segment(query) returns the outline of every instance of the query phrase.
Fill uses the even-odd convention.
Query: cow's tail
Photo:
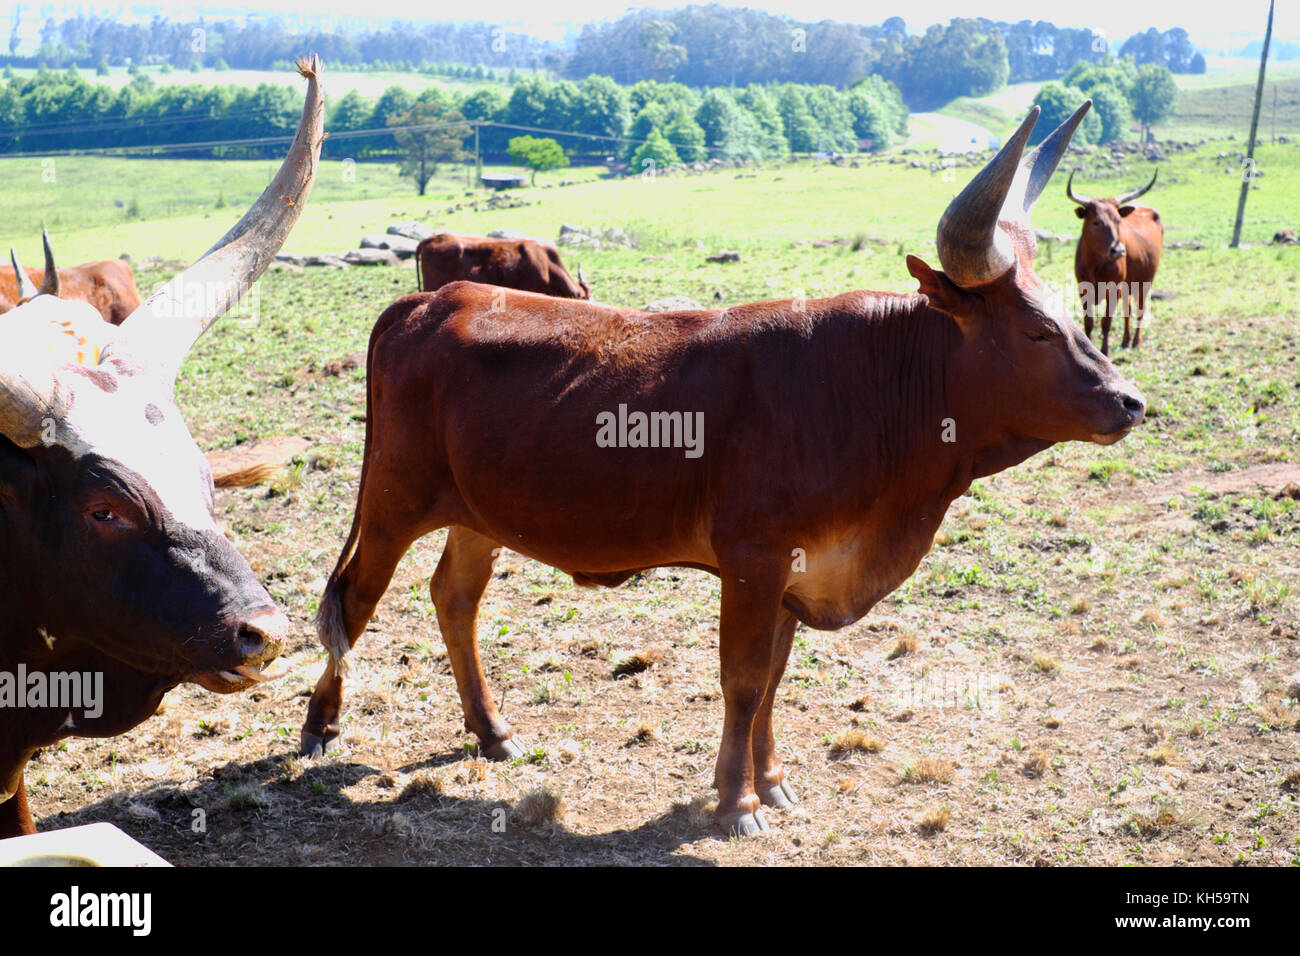
[[[424,241],[422,240],[417,246],[414,257],[417,276],[417,291],[424,291],[421,262],[423,257]]]
[[[367,357],[365,442],[356,505],[348,537],[323,592],[314,623],[319,641],[329,654],[336,678],[344,678],[348,671],[346,656],[351,649],[352,643],[347,632],[342,600],[345,575],[355,555],[360,535],[363,505],[370,462],[375,412],[373,397],[374,364],[373,360],[376,344],[384,331],[398,316],[386,313],[378,320],[368,343]]]

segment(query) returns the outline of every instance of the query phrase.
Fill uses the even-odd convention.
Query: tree
[[[551,138],[540,138],[526,135],[512,138],[509,143],[508,153],[514,160],[532,170],[531,184],[535,185],[536,173],[569,166],[568,158],[558,142]]]
[[[1153,126],[1165,120],[1172,112],[1177,93],[1177,88],[1169,67],[1153,63],[1140,66],[1131,96],[1133,115],[1142,126],[1142,141],[1146,142]]]
[[[1036,145],[1055,129],[1070,118],[1088,97],[1081,90],[1053,81],[1041,87],[1034,99],[1034,104],[1040,106],[1042,111],[1029,139],[1029,145]],[[1102,122],[1094,110],[1090,110],[1074,134],[1071,142],[1076,145],[1088,145],[1097,143],[1102,133]]]
[[[110,73],[108,58],[104,55],[98,62],[96,69],[97,76],[108,76]]]
[[[1094,102],[1092,112],[1096,113],[1101,123],[1101,130],[1098,143],[1107,143],[1125,139],[1127,135],[1132,114],[1132,107],[1127,97],[1116,87],[1109,83],[1102,83],[1094,86],[1087,92]]]
[[[664,136],[662,132],[657,129],[652,131],[647,141],[633,153],[630,165],[633,173],[652,173],[657,169],[663,169],[680,161],[678,154],[674,148]]]
[[[418,126],[423,128],[398,131],[393,134],[404,155],[399,174],[414,180],[419,195],[425,195],[427,184],[437,170],[438,163],[445,161],[456,162],[464,159],[463,142],[470,129],[459,112],[452,110],[445,112],[439,110],[436,96],[419,98],[407,113],[390,118],[389,126]]]
[[[695,120],[689,111],[683,110],[664,128],[664,135],[672,145],[680,159],[685,162],[702,162],[708,158],[704,131]]]

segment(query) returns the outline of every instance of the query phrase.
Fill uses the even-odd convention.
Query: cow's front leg
[[[721,680],[725,709],[723,736],[716,767],[715,784],[720,794],[715,816],[723,831],[743,836],[757,834],[767,829],[756,787],[754,736],[758,717],[767,698],[782,609],[780,602],[785,585],[785,568],[779,565],[765,569],[753,567],[734,573],[723,572],[720,629]]]
[[[798,621],[792,613],[782,607],[778,616],[769,673],[767,690],[755,721],[752,736],[752,749],[756,791],[762,804],[782,809],[790,808],[798,802],[797,795],[787,780],[784,770],[777,756],[772,720],[775,697],[786,667]]]
[[[0,804],[0,840],[23,835],[35,834],[36,830],[29,806],[24,781],[24,769],[28,756],[24,754],[16,767],[0,767],[0,796],[8,796]]]

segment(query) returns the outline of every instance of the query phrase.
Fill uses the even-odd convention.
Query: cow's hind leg
[[[300,736],[300,753],[313,758],[334,747],[340,732],[339,723],[343,697],[343,656],[355,646],[387,589],[397,565],[413,542],[427,532],[373,519],[367,521],[368,512],[364,510],[355,549],[340,573],[330,581],[322,598],[318,620],[319,637],[331,656],[316,684]]]
[[[430,592],[442,634],[447,647],[462,704],[466,727],[477,736],[485,756],[496,761],[524,756],[523,748],[513,737],[513,730],[500,715],[488,688],[477,645],[476,624],[480,600],[491,577],[493,564],[500,547],[495,541],[461,526],[453,526],[449,530],[446,546],[430,583]]]
[[[780,601],[785,585],[783,566],[764,569],[750,566],[742,576],[723,572],[720,630],[721,681],[725,707],[723,734],[714,781],[720,797],[715,816],[722,830],[742,836],[757,834],[767,829],[756,787],[754,739],[760,713],[768,697],[778,636],[786,633]],[[758,747],[765,754],[770,748],[765,741]]]
[[[782,809],[789,808],[798,802],[797,796],[788,781],[776,753],[776,747],[772,724],[772,716],[775,697],[786,667],[798,621],[792,613],[782,607],[776,627],[766,693],[754,722],[752,737],[752,750],[756,792],[762,804]]]

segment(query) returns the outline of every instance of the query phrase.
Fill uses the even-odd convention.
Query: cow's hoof
[[[717,821],[720,828],[730,836],[742,837],[755,836],[768,832],[769,828],[761,808],[751,812],[738,812],[718,817]]]
[[[799,801],[796,793],[788,782],[784,779],[778,784],[767,787],[758,787],[757,793],[763,805],[773,807],[777,809],[789,809],[796,805]]]
[[[313,759],[336,750],[341,746],[337,735],[325,739],[302,730],[300,737],[300,743],[299,754],[305,758]]]
[[[503,761],[522,758],[526,756],[525,750],[514,738],[510,737],[482,748],[484,756],[489,760],[498,761]]]

